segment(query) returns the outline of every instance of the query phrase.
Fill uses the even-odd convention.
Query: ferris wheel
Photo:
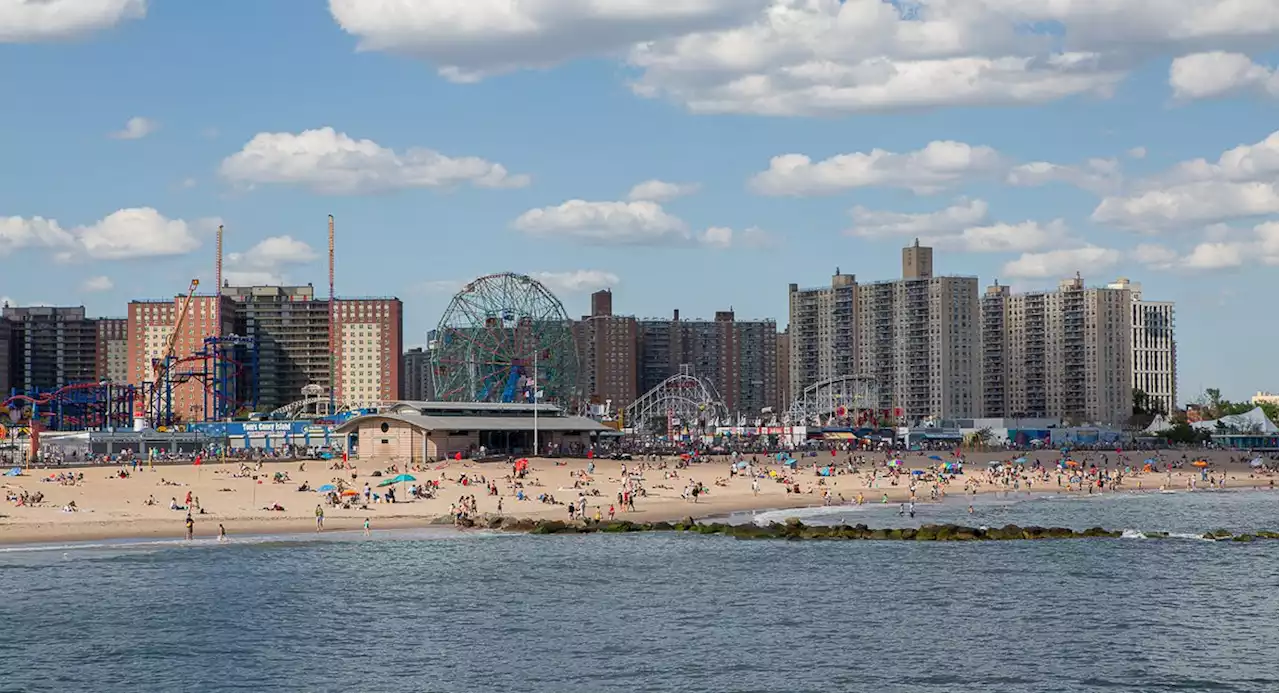
[[[511,273],[502,273],[481,277],[467,284],[451,301],[438,326],[437,340],[432,359],[432,374],[437,398],[444,401],[475,402],[553,402],[568,406],[578,398],[578,355],[571,322],[561,303],[545,286],[528,276]]]

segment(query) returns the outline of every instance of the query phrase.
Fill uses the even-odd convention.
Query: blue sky
[[[918,3],[909,20],[876,0],[671,0],[502,3],[476,0],[180,1],[174,0],[0,0],[0,294],[17,303],[85,304],[93,314],[123,315],[128,299],[177,294],[193,275],[212,281],[215,224],[225,223],[228,277],[325,283],[326,214],[337,216],[339,294],[400,296],[406,304],[406,344],[422,343],[461,282],[508,269],[543,277],[574,316],[584,313],[588,291],[610,285],[619,313],[704,316],[732,306],[740,316],[786,318],[786,284],[824,285],[836,267],[869,281],[896,277],[900,247],[917,235],[936,245],[936,270],[1036,290],[1078,271],[1093,285],[1124,276],[1143,284],[1147,298],[1177,301],[1181,396],[1215,384],[1234,398],[1277,387],[1276,88],[1277,8],[1273,0],[1211,1],[1107,3],[1090,0],[957,0]]]

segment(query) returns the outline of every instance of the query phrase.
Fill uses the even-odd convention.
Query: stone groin
[[[1124,532],[1097,527],[1081,530],[1059,527],[1021,526],[1009,524],[1002,527],[972,527],[950,524],[928,524],[915,528],[871,528],[865,525],[810,526],[795,519],[761,526],[753,524],[699,523],[691,517],[675,522],[638,523],[625,520],[603,521],[567,521],[488,516],[473,520],[462,520],[458,526],[545,535],[564,534],[667,532],[730,536],[737,539],[918,541],[997,541],[1104,538],[1120,538]],[[1223,530],[1213,530],[1201,536],[1207,540],[1245,542],[1267,539],[1280,539],[1280,534],[1270,531],[1236,534]],[[1147,532],[1142,535],[1150,539],[1169,538],[1169,533]]]

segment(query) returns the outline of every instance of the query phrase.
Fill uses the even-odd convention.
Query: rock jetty
[[[462,520],[458,525],[465,528],[485,528],[503,531],[543,535],[608,533],[671,532],[728,536],[736,539],[918,541],[999,541],[1102,538],[1120,538],[1123,532],[1097,527],[1081,530],[1059,527],[1020,526],[1011,524],[1000,527],[972,527],[950,524],[927,524],[917,528],[870,528],[866,525],[809,526],[794,518],[782,523],[773,523],[764,526],[753,524],[699,523],[691,517],[673,523],[665,522],[640,523],[623,520],[573,522],[492,516],[484,516],[474,520]],[[1264,531],[1235,535],[1222,529],[1204,533],[1203,538],[1218,541],[1248,542],[1266,539],[1280,539],[1276,532]],[[1168,538],[1168,533],[1145,533],[1148,539]]]

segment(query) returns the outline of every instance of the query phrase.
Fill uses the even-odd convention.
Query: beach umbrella
[[[929,459],[937,461],[942,461],[943,458],[937,455],[931,455],[927,458]]]
[[[1255,468],[1264,466],[1263,460],[1259,457],[1251,461],[1249,465],[1250,467]]]
[[[1023,464],[1027,462],[1027,458],[1024,456],[1015,459],[1014,462],[1018,464]]]
[[[347,489],[343,491],[342,490],[341,495],[345,497],[354,496],[359,496],[360,494],[359,492],[353,489]]]
[[[379,487],[389,486],[398,483],[416,481],[416,477],[409,474],[400,474],[390,479],[388,479],[378,484]]]
[[[912,470],[911,474],[915,476],[920,476],[924,474],[923,470],[917,469],[916,470]]]
[[[316,489],[316,492],[321,493],[327,493],[332,492],[337,490],[337,487],[333,484],[324,484]]]
[[[1203,460],[1197,460],[1193,462],[1192,461],[1191,465],[1200,468],[1204,468],[1210,465],[1208,462]]]

